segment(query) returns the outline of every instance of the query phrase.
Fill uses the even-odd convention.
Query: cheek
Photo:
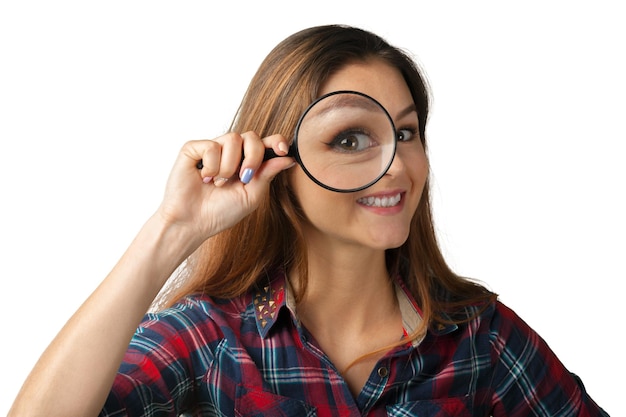
[[[425,181],[430,169],[429,165],[429,161],[425,151],[421,143],[420,146],[412,151],[412,158],[415,162],[413,166],[413,169],[416,176],[421,178]]]
[[[424,154],[418,161],[415,168],[416,173],[415,177],[419,178],[419,181],[422,185],[422,187],[427,180],[429,175],[430,168],[429,161]]]
[[[411,178],[415,192],[413,193],[414,197],[413,205],[417,206],[422,197],[428,179],[430,168],[428,159],[423,149],[421,149],[412,153],[410,160],[414,161],[407,169]]]
[[[327,190],[319,186],[309,179],[300,167],[294,167],[289,174],[288,180],[290,188],[295,196],[300,207],[308,220],[316,224],[318,219],[332,219],[336,217],[342,205],[342,198],[349,198],[349,197]]]
[[[309,179],[299,166],[293,168],[290,171],[288,181],[290,187],[300,207],[308,219],[311,213],[315,213],[319,208],[315,205],[320,199],[319,192],[320,188]]]
[[[429,162],[426,154],[421,144],[415,146],[412,143],[411,146],[399,147],[396,152],[401,158],[408,173],[414,181],[424,179],[428,175],[429,169]]]

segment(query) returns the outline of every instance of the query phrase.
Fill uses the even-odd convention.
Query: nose
[[[397,149],[395,153],[391,164],[388,169],[385,175],[389,175],[394,176],[405,171],[406,170],[406,166],[405,161],[398,150]]]

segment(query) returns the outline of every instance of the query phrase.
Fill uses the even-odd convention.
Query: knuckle
[[[226,142],[235,143],[241,143],[243,139],[242,138],[242,137],[239,133],[235,132],[228,132],[230,133],[226,133],[223,137]]]
[[[197,140],[189,140],[185,142],[182,147],[182,150],[193,149],[197,147],[197,144],[200,142]]]
[[[221,149],[221,146],[217,141],[213,140],[209,140],[206,144],[206,149],[209,151],[215,151]]]
[[[250,130],[250,131],[243,132],[241,136],[247,139],[254,139],[258,140],[260,139],[259,135],[255,132]]]

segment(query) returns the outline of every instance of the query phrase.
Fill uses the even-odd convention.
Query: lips
[[[398,194],[393,195],[378,197],[372,196],[359,198],[357,201],[360,204],[370,207],[384,207],[382,208],[392,207],[398,205],[401,200],[401,193],[396,193]]]

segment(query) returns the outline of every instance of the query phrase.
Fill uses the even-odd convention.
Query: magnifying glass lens
[[[373,98],[358,92],[336,92],[322,97],[311,105],[301,117],[294,140],[300,164],[310,178],[320,185],[333,191],[346,192],[358,191],[372,185],[384,175],[393,160],[396,145],[394,124],[386,110]]]

